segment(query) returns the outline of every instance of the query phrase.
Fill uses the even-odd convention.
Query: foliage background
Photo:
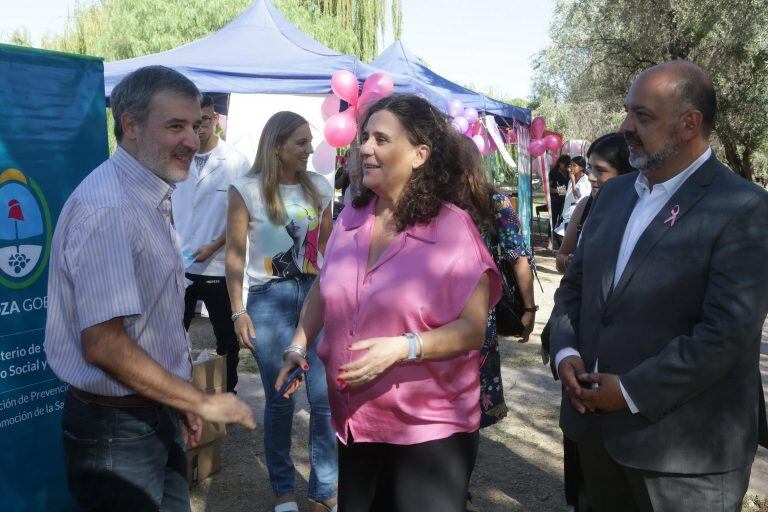
[[[550,30],[552,43],[533,59],[534,81],[530,99],[503,98],[493,90],[485,91],[489,96],[528,108],[547,119],[548,126],[570,138],[594,140],[597,136],[617,129],[623,117],[623,99],[633,78],[643,69],[666,60],[681,58],[695,62],[711,73],[718,93],[719,113],[713,140],[714,151],[737,173],[766,185],[768,176],[768,0],[558,0]],[[102,0],[82,6],[77,5],[64,32],[44,37],[44,48],[101,56],[112,61],[167,50],[209,34],[221,28],[251,4],[251,0]],[[402,8],[400,0],[273,0],[277,8],[300,29],[335,51],[354,54],[367,62],[379,54],[378,38],[389,25],[398,39],[402,30]],[[21,26],[5,38],[13,44],[29,45],[29,33]]]
[[[764,183],[767,169],[768,89],[768,0],[559,0],[550,30],[552,43],[534,59],[534,90],[529,107],[546,117],[550,126],[569,135],[591,139],[617,128],[623,116],[623,100],[633,78],[647,67],[672,59],[687,59],[700,65],[712,76],[718,95],[719,109],[713,145],[718,154],[736,172],[749,179],[756,178]]]

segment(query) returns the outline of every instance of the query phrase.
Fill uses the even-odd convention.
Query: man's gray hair
[[[123,113],[128,113],[142,126],[148,118],[151,98],[156,94],[163,91],[169,91],[182,96],[195,99],[199,102],[201,98],[201,93],[193,82],[180,73],[170,68],[158,65],[139,68],[127,75],[114,87],[110,99],[110,105],[114,121],[114,133],[118,142],[122,139],[123,131],[120,120]]]

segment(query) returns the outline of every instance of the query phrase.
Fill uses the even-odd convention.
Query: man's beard
[[[675,139],[674,133],[671,133],[668,140],[663,148],[658,153],[637,156],[630,153],[629,158],[629,162],[632,167],[640,171],[646,171],[655,169],[663,165],[666,161],[677,153],[679,149],[679,145]]]
[[[175,154],[189,155],[194,153],[184,148],[178,147],[170,154],[164,154],[164,150],[154,141],[144,139],[139,141],[136,158],[140,163],[150,170],[160,178],[168,183],[177,183],[186,180],[188,176],[188,169],[174,169],[172,163]]]

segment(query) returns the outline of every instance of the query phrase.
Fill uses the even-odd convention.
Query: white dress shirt
[[[683,184],[712,154],[711,148],[709,148],[682,172],[662,183],[658,183],[651,189],[647,179],[643,173],[639,173],[635,183],[635,188],[639,198],[631,214],[624,232],[616,264],[613,284],[614,288],[619,281],[633,252],[637,242],[652,221],[659,213],[664,206]],[[570,347],[559,350],[555,357],[555,367],[559,368],[560,362],[566,357],[573,355],[580,357],[580,352]],[[631,412],[635,415],[639,411],[620,381],[621,392],[628,405]],[[595,361],[594,372],[598,371],[598,361]]]
[[[246,158],[224,140],[220,139],[202,169],[199,172],[195,161],[191,162],[188,179],[177,185],[172,197],[173,216],[181,247],[184,252],[192,253],[202,246],[210,243],[225,233],[226,225],[228,190],[231,183],[248,172],[250,166]],[[199,263],[193,262],[187,267],[186,272],[194,275],[217,276],[225,276],[225,247],[221,246],[208,260]]]

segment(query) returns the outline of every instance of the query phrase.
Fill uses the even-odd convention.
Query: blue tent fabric
[[[457,99],[462,101],[465,107],[474,107],[479,111],[516,121],[525,125],[530,125],[531,119],[530,110],[501,102],[465,88],[444,78],[428,68],[399,41],[395,41],[374,60],[370,63],[370,67],[389,72],[393,77],[396,91],[418,94],[422,95],[436,106],[446,112],[448,100]],[[365,78],[377,70],[361,69],[357,76]]]
[[[329,92],[331,76],[335,71],[344,70],[355,72],[366,67],[354,56],[341,54],[326,47],[305,34],[293,25],[267,0],[257,0],[239,16],[216,33],[169,51],[125,60],[105,63],[105,92],[108,97],[114,86],[125,76],[140,67],[159,64],[173,68],[188,77],[204,92],[299,94],[319,94]]]

